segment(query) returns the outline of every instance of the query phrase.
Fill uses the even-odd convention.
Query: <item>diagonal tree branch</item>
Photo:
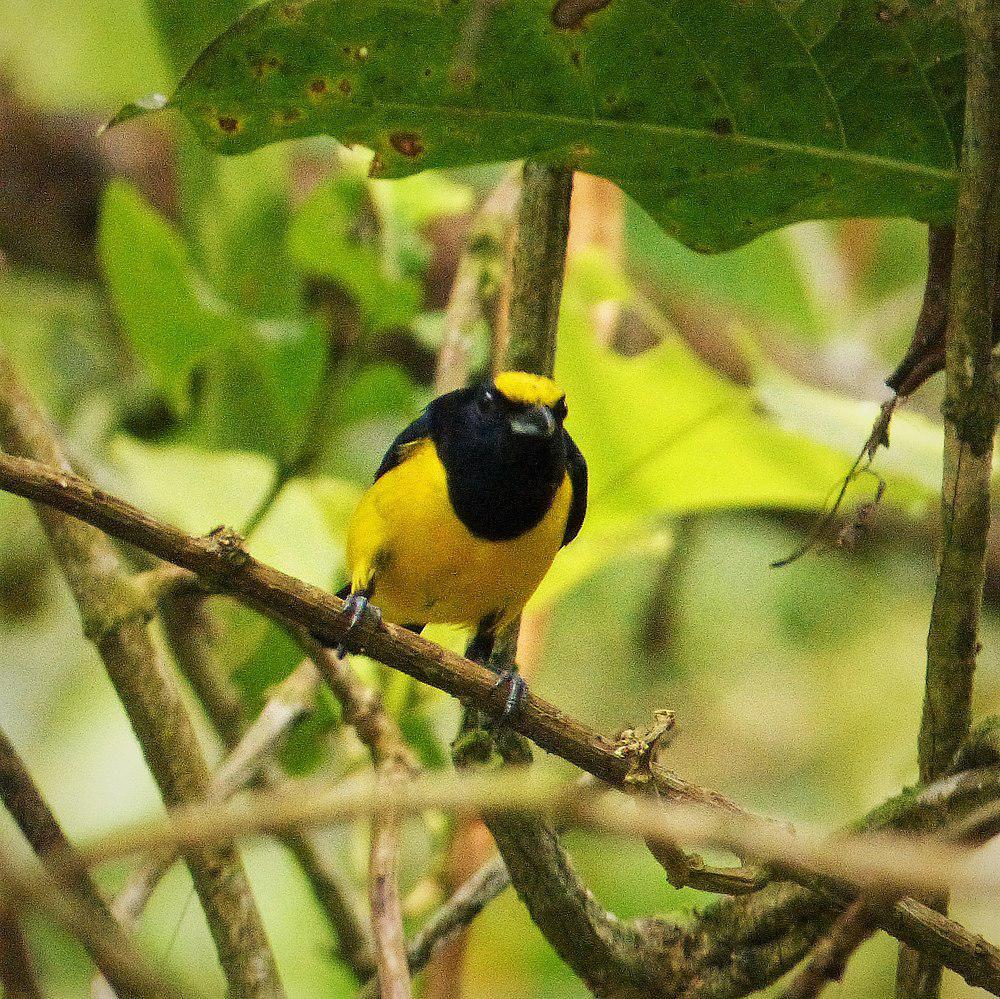
[[[0,984],[7,999],[44,999],[38,981],[30,950],[19,921],[13,914],[0,914]]]
[[[119,951],[123,960],[110,964],[102,964],[103,951],[95,946],[93,939],[83,942],[96,965],[114,984],[121,995],[135,995],[138,987],[148,988],[158,977],[149,965],[144,962],[135,946],[113,923],[104,900],[97,889],[87,870],[78,860],[58,821],[35,784],[24,762],[5,734],[0,730],[0,797],[29,844],[42,861],[56,853],[61,858],[60,871],[66,884],[97,917],[104,927],[108,936],[120,937]],[[19,930],[15,920],[8,923],[8,929]],[[11,950],[8,955],[11,961],[16,957],[16,950]],[[13,946],[17,941],[12,939],[8,942]],[[146,995],[160,994],[147,991]]]
[[[366,619],[349,633],[341,599],[258,561],[246,551],[239,536],[221,529],[206,537],[194,537],[150,517],[127,502],[93,486],[67,471],[57,471],[37,461],[0,454],[0,489],[55,507],[114,536],[195,574],[209,590],[226,593],[273,618],[289,621],[309,631],[324,646],[337,646],[343,639],[349,650],[365,654],[488,712],[497,706],[494,673],[400,627]],[[557,707],[528,692],[509,726],[532,740],[536,744],[614,786],[624,787],[633,771],[633,762],[626,749],[562,713]],[[719,792],[699,786],[658,765],[652,765],[648,775],[664,801],[711,805],[738,812],[739,806]]]
[[[195,538],[159,523],[123,501],[98,490],[78,478],[23,459],[0,455],[0,488],[68,511],[121,538],[190,570],[201,572],[208,586],[230,593],[271,616],[295,620],[331,645],[339,642],[346,632],[341,600],[255,561],[231,534],[217,532],[207,538]],[[487,710],[494,704],[493,674],[401,628],[367,621],[345,638],[348,645]],[[530,693],[510,725],[537,743],[615,787],[627,787],[635,765],[626,751]],[[873,828],[923,828],[943,809],[948,815],[1000,797],[991,771],[976,771],[948,781],[944,792],[930,788],[920,797],[907,792],[875,813],[866,823]],[[970,934],[957,934],[931,922],[921,910],[907,911],[901,902],[894,911],[892,932],[913,944],[948,951],[948,965],[979,984],[994,982],[986,956],[994,953],[988,944]],[[694,784],[654,763],[649,768],[650,783],[659,789],[662,803],[707,805],[713,813],[737,823],[747,815],[724,796]],[[711,937],[731,919],[743,925],[751,918],[751,908],[763,905],[772,924],[798,925],[800,914],[788,910],[781,885],[717,907],[724,914],[704,930]],[[807,879],[808,887],[799,888],[818,921],[812,935],[795,930],[804,949],[810,946],[848,900],[816,899],[816,885]],[[788,970],[805,952],[786,948],[790,963],[781,970]]]
[[[68,519],[48,505],[36,510],[81,613],[85,635],[94,643],[129,718],[147,762],[168,806],[205,798],[210,782],[208,768],[177,688],[147,627],[149,609],[105,536],[74,519]],[[270,997],[283,995],[270,947],[239,856],[230,846],[191,853],[188,865],[218,951],[222,967],[234,995]],[[68,475],[70,469],[48,425],[5,355],[0,351],[0,445],[9,452],[31,456]]]
[[[95,906],[90,898],[79,892],[76,880],[65,876],[56,878],[41,866],[20,866],[12,860],[13,852],[8,844],[0,844],[0,913],[9,916],[14,909],[43,915],[82,944],[97,966],[103,969],[120,986],[122,999],[181,999],[182,994],[193,998],[201,993],[188,990],[184,994],[159,973],[107,913],[106,908]],[[72,863],[60,865],[62,872],[72,869]],[[59,857],[66,859],[61,850]]]

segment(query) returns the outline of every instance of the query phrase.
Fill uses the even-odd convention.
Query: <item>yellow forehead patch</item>
[[[563,391],[549,378],[521,371],[505,371],[498,374],[494,380],[495,387],[511,402],[533,405],[553,406],[564,396]]]

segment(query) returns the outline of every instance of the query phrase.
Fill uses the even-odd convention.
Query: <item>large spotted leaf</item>
[[[899,215],[940,222],[953,214],[963,69],[961,41],[952,0],[520,0],[483,4],[475,0],[273,0],[248,12],[204,50],[170,101],[189,118],[204,142],[224,153],[239,153],[288,138],[325,133],[375,149],[374,174],[395,178],[418,170],[528,157],[571,165],[615,180],[666,229],[697,250],[714,251],[740,244],[769,229],[804,218],[855,215]]]

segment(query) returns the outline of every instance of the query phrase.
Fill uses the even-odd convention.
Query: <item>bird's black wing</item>
[[[429,437],[432,429],[429,413],[426,411],[401,432],[393,442],[386,453],[377,472],[374,479],[376,481],[401,463],[404,458],[407,446]]]
[[[572,489],[572,498],[562,546],[569,544],[578,534],[582,526],[587,508],[588,471],[585,458],[568,433],[564,430],[566,446],[566,463]]]

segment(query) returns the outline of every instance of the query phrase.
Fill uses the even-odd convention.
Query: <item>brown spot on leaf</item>
[[[376,178],[384,174],[386,170],[385,163],[380,154],[376,153],[369,167],[369,177]]]
[[[285,3],[278,5],[277,12],[279,18],[289,23],[296,23],[302,20],[303,3]]]
[[[390,143],[395,150],[407,158],[416,158],[422,155],[425,149],[421,136],[414,132],[394,132],[389,137]]]
[[[580,69],[582,64],[582,55],[579,50],[573,49],[570,54],[570,61],[576,69]]]
[[[716,134],[720,136],[725,136],[732,135],[734,131],[734,125],[730,118],[724,116],[715,119],[709,123],[710,129]]]
[[[237,135],[244,130],[244,123],[242,119],[235,115],[225,115],[219,114],[216,119],[216,124],[219,130],[229,136]]]
[[[270,75],[280,69],[283,64],[283,60],[275,54],[266,54],[262,56],[251,56],[251,73],[258,80],[266,79]]]
[[[606,8],[611,0],[558,0],[552,11],[551,20],[556,27],[565,30],[575,30],[584,27],[585,20],[588,16]]]
[[[345,97],[349,96],[353,91],[353,84],[348,78],[340,78],[337,83],[337,90]]]
[[[307,88],[307,95],[312,102],[318,103],[324,99],[329,93],[331,89],[331,82],[329,78],[325,77],[317,77],[309,81]]]
[[[272,124],[278,127],[287,127],[295,124],[303,118],[305,113],[301,108],[294,107],[290,107],[274,113],[271,118]]]

